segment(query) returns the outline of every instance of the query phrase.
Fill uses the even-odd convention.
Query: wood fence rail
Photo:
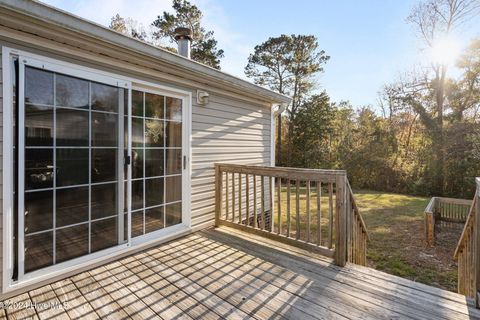
[[[426,240],[428,245],[433,246],[435,243],[436,228],[439,223],[465,223],[471,207],[472,200],[441,197],[432,197],[424,212]]]
[[[476,183],[477,187],[464,228],[454,254],[454,258],[458,263],[458,292],[467,296],[475,299],[475,304],[478,309],[480,306],[479,300],[480,278],[480,208],[480,178],[476,178]]]
[[[344,170],[325,170],[222,164],[215,164],[216,178],[216,212],[215,221],[217,226],[223,225],[254,233],[289,244],[317,252],[334,259],[336,264],[342,266],[349,262],[366,265],[366,244],[368,237],[366,226],[357,206]]]

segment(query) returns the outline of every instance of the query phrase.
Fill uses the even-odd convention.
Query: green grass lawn
[[[457,266],[453,259],[454,250],[461,231],[461,226],[454,226],[450,229],[446,228],[441,230],[441,235],[435,247],[431,248],[426,247],[425,239],[423,213],[429,199],[420,197],[396,194],[367,191],[355,191],[355,195],[359,208],[363,215],[369,231],[371,240],[368,244],[367,256],[369,265],[374,268],[409,279],[456,292],[457,280]]]
[[[425,198],[405,195],[367,191],[354,191],[359,209],[364,217],[370,236],[370,240],[367,245],[367,256],[369,266],[382,271],[427,284],[456,292],[457,267],[452,257],[461,230],[457,227],[451,230],[442,230],[442,234],[450,236],[438,240],[435,248],[427,248],[425,242],[423,212],[429,200]],[[328,197],[321,196],[321,217],[322,245],[328,245]],[[316,202],[315,189],[312,188],[311,226],[310,231],[311,239],[316,239],[317,229]],[[281,201],[282,207],[282,233],[286,235],[286,217],[287,199],[285,189],[282,189]],[[292,187],[291,202],[291,236],[295,237],[295,194]],[[300,219],[300,238],[306,240],[306,229],[307,222],[303,213]],[[305,188],[301,188],[300,195],[300,211],[306,213]],[[274,225],[278,226],[278,218],[274,216]]]

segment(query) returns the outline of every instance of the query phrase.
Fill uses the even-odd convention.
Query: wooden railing
[[[357,206],[354,196],[353,192],[347,180],[347,184],[348,188],[347,193],[347,214],[349,214],[347,224],[349,226],[347,234],[347,242],[348,253],[347,260],[352,263],[362,265],[366,265],[366,243],[369,238],[365,222]]]
[[[368,236],[365,224],[356,204],[345,171],[253,166],[225,164],[216,164],[216,213],[215,220],[217,226],[224,225],[260,235],[292,245],[317,252],[333,259],[337,265],[344,266],[347,261],[362,265],[366,265],[366,243]]]
[[[440,197],[432,197],[424,212],[426,240],[428,245],[434,246],[435,242],[435,237],[437,225],[441,223],[449,224],[456,223],[465,223],[472,203],[472,200]]]
[[[467,296],[475,299],[475,304],[477,308],[480,307],[478,294],[480,287],[480,213],[480,178],[476,178],[476,182],[477,188],[466,222],[456,249],[454,254],[454,258],[458,263],[458,292]]]

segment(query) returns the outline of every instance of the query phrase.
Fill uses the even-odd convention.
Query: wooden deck
[[[99,318],[122,319],[127,318],[142,319],[217,319],[221,318],[240,319],[254,318],[299,319],[480,319],[480,311],[468,306],[463,296],[386,274],[369,268],[348,264],[343,268],[333,265],[331,260],[293,247],[224,227],[195,233],[109,264],[12,298],[10,302],[37,303],[37,309],[5,310],[1,317],[9,319],[28,318],[38,319],[69,318],[95,319]],[[65,303],[67,308],[41,308],[40,303],[58,304]]]

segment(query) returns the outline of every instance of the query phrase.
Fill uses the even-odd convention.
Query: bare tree
[[[444,178],[444,113],[447,101],[446,89],[448,64],[442,61],[434,61],[425,74],[403,88],[402,99],[418,114],[420,119],[430,133],[434,149],[433,176],[435,192],[442,195],[445,183]],[[423,42],[426,48],[433,49],[438,42],[449,37],[451,33],[478,14],[480,7],[480,0],[427,0],[415,6],[406,20],[413,25],[417,34]],[[433,98],[433,103],[426,103],[432,99],[423,99],[427,97]]]

